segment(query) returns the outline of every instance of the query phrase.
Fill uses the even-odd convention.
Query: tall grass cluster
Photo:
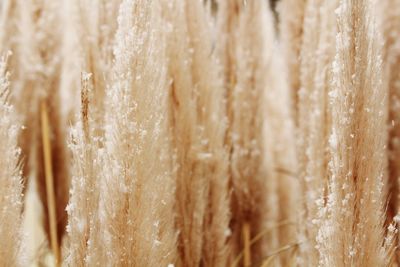
[[[400,0],[278,0],[31,0],[1,0],[0,8],[0,266],[150,266],[179,267],[268,266],[375,267],[400,266],[399,242],[400,206]]]

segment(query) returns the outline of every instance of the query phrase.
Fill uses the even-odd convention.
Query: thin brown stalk
[[[56,261],[56,265],[59,266],[60,264],[60,251],[58,242],[57,229],[56,205],[55,200],[55,193],[54,188],[52,160],[51,149],[50,132],[48,112],[46,103],[43,101],[41,104],[41,129],[42,135],[43,149],[45,172],[46,188],[46,192],[48,203],[48,216],[50,228],[50,240],[53,253]]]
[[[250,246],[254,245],[256,243],[264,237],[264,235],[268,234],[276,228],[292,224],[293,225],[297,224],[296,223],[296,222],[287,220],[289,221],[283,221],[274,225],[272,225],[256,235],[250,240]],[[244,248],[234,259],[231,266],[234,267],[235,267],[239,265],[240,261],[243,257],[244,252]]]
[[[250,240],[250,224],[248,223],[244,223],[242,229],[242,235],[244,247],[243,250],[243,266],[246,267],[250,267],[252,263],[251,264],[251,259]]]
[[[298,248],[301,243],[302,242],[297,242],[299,243],[295,243],[287,245],[286,245],[268,254],[267,258],[262,262],[261,267],[266,267],[270,266],[274,259],[280,254],[289,250]]]
[[[58,29],[61,25],[58,14],[60,2],[51,1],[15,1],[16,7],[16,17],[17,31],[10,33],[10,38],[17,40],[13,51],[17,56],[13,66],[16,71],[13,77],[12,81],[17,84],[11,95],[11,100],[15,105],[17,112],[21,117],[26,130],[20,132],[19,141],[26,162],[23,169],[24,177],[31,177],[38,180],[37,187],[45,213],[43,224],[50,240],[50,230],[47,205],[44,159],[42,143],[40,116],[41,112],[41,102],[46,98],[49,121],[49,129],[52,142],[51,148],[57,218],[58,244],[61,243],[67,220],[65,208],[68,201],[69,177],[68,158],[66,143],[66,125],[60,114],[61,101],[59,93],[59,79],[60,61],[59,52],[61,31]]]

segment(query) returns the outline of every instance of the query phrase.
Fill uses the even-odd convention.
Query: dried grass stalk
[[[60,86],[60,93],[64,103],[62,106],[62,118],[67,120],[63,123],[68,124],[76,119],[75,114],[79,112],[80,101],[79,97],[80,91],[80,76],[82,72],[87,72],[92,74],[92,78],[88,81],[93,89],[91,103],[92,114],[95,124],[98,128],[95,133],[97,135],[103,135],[102,127],[104,116],[104,101],[106,86],[110,78],[113,56],[112,50],[117,24],[116,15],[117,17],[120,1],[108,1],[104,0],[98,1],[87,0],[81,1],[73,0],[63,2],[63,24],[65,32],[63,36],[62,49],[61,53],[63,58]]]
[[[279,24],[280,39],[282,40],[282,49],[284,58],[290,74],[288,78],[291,95],[291,105],[296,116],[298,112],[300,101],[298,98],[300,87],[300,68],[301,70],[300,64],[301,50],[303,42],[303,36],[305,28],[304,23],[307,0],[281,0],[278,4],[279,19],[280,23]],[[297,124],[297,117],[296,122]]]
[[[14,108],[8,104],[9,90],[9,74],[6,70],[7,58],[2,58],[0,62],[0,141],[0,149],[1,153],[0,168],[0,186],[1,190],[0,199],[0,263],[4,266],[22,266],[23,254],[21,250],[21,246],[22,234],[21,230],[22,196],[22,181],[20,165],[20,157],[21,151],[17,146],[17,139],[21,126],[18,121]]]
[[[270,69],[272,62],[272,53],[274,45],[273,18],[268,6],[262,1],[219,1],[218,14],[218,36],[217,49],[222,63],[227,99],[226,107],[228,115],[228,133],[226,139],[226,143],[230,152],[230,171],[232,191],[232,213],[233,220],[231,221],[232,235],[230,241],[233,259],[239,254],[243,247],[241,235],[243,225],[250,223],[251,238],[263,231],[267,225],[276,223],[278,215],[277,206],[277,181],[274,176],[273,170],[274,166],[271,122],[265,117],[266,107],[266,91],[269,87]],[[277,248],[277,231],[272,231],[268,236],[263,238],[251,247],[251,261],[255,263],[260,261],[267,250]]]
[[[301,190],[297,172],[298,168],[297,164],[295,131],[295,127],[293,111],[290,107],[290,89],[286,78],[287,72],[282,57],[281,47],[278,43],[273,49],[273,56],[271,62],[272,67],[268,69],[267,75],[268,85],[266,89],[266,108],[265,117],[269,122],[265,137],[274,141],[269,145],[272,152],[273,164],[272,177],[277,180],[277,195],[279,208],[278,213],[277,224],[269,223],[265,225],[266,229],[272,229],[278,233],[279,248],[298,242],[299,238],[296,222],[300,221],[301,209]],[[279,255],[272,260],[273,265],[278,265],[277,259],[281,261],[281,266],[291,266],[290,263],[293,259],[293,254],[284,252]],[[279,226],[275,225],[282,224]]]
[[[82,111],[79,120],[71,132],[70,147],[73,155],[72,166],[72,180],[70,194],[70,200],[67,209],[69,218],[67,227],[68,237],[64,250],[64,255],[65,263],[69,266],[90,266],[93,261],[97,259],[96,251],[100,245],[97,241],[88,242],[98,230],[98,209],[100,185],[100,175],[101,166],[98,158],[101,150],[98,140],[96,137],[94,123],[90,101],[93,91],[89,88],[91,74],[83,73],[81,80],[82,87],[81,100]]]
[[[33,177],[38,180],[38,191],[44,207],[48,207],[47,203],[42,148],[42,143],[40,119],[40,102],[45,101],[49,111],[49,118],[50,136],[52,147],[52,169],[54,177],[56,204],[58,239],[60,245],[67,219],[65,209],[68,199],[69,175],[65,136],[65,127],[60,120],[59,77],[59,45],[61,32],[58,27],[62,24],[58,21],[59,3],[52,1],[30,1],[16,1],[16,18],[17,32],[10,32],[9,38],[16,39],[15,49],[16,59],[12,66],[16,71],[12,81],[16,85],[11,96],[11,100],[15,105],[17,113],[21,115],[26,130],[20,133],[19,142],[26,161],[23,171],[25,177]],[[44,220],[45,229],[49,232],[47,208]]]
[[[390,266],[393,256],[393,236],[397,231],[391,224],[385,237],[384,210],[385,199],[384,182],[385,168],[387,164],[387,153],[386,149],[387,135],[386,129],[388,92],[382,85],[382,48],[375,22],[371,16],[371,4],[358,0],[342,0],[336,13],[338,21],[338,34],[336,40],[336,54],[333,66],[333,79],[332,88],[329,92],[329,98],[332,115],[332,130],[329,140],[331,159],[329,163],[330,176],[327,201],[321,200],[322,225],[319,232],[318,241],[321,266]]]
[[[318,264],[318,252],[315,248],[319,226],[316,222],[319,210],[317,202],[325,193],[327,183],[329,154],[328,149],[328,141],[331,124],[331,116],[328,105],[328,91],[330,87],[331,74],[331,67],[335,54],[335,48],[336,20],[334,12],[338,6],[338,1],[326,1],[312,0],[306,3],[304,24],[303,41],[301,49],[300,82],[298,109],[298,120],[299,138],[298,142],[299,172],[302,185],[303,201],[303,213],[300,225],[301,238],[308,241],[300,246],[301,260],[301,264],[313,266]]]
[[[400,179],[400,164],[399,160],[400,154],[400,73],[400,40],[398,37],[400,33],[400,2],[396,0],[388,0],[386,1],[381,1],[378,5],[378,15],[381,20],[381,28],[384,40],[383,60],[384,66],[383,81],[384,85],[388,87],[389,93],[389,116],[388,120],[390,133],[389,140],[389,176],[388,181],[390,193],[389,218],[394,216],[400,212]]]
[[[180,258],[182,266],[196,266],[200,264],[207,266],[223,266],[227,264],[228,254],[226,242],[229,234],[229,222],[230,218],[228,192],[228,156],[224,143],[226,124],[225,112],[223,107],[224,93],[213,48],[211,26],[208,22],[212,19],[201,1],[193,0],[186,3],[181,1],[172,1],[166,8],[166,17],[170,22],[172,27],[168,37],[167,51],[169,60],[169,73],[172,80],[171,89],[171,104],[173,133],[176,152],[177,174],[177,227],[179,231]]]
[[[142,0],[136,1],[127,0],[122,2],[118,19],[118,27],[114,52],[115,60],[112,72],[112,83],[107,93],[106,116],[105,120],[106,130],[105,152],[102,158],[102,168],[99,210],[99,230],[92,240],[101,240],[102,247],[94,259],[92,265],[165,266],[176,261],[176,234],[173,214],[175,186],[175,176],[170,156],[172,152],[170,135],[168,127],[169,118],[167,104],[166,58],[163,44],[165,43],[159,3]]]

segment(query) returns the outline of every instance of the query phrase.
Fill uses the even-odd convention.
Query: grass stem
[[[56,262],[56,266],[59,266],[60,260],[60,255],[58,242],[57,231],[57,225],[56,210],[55,199],[54,184],[52,166],[51,144],[50,137],[49,120],[48,115],[47,106],[44,100],[41,104],[41,127],[42,133],[43,151],[44,159],[45,177],[46,187],[47,201],[48,205],[47,205],[49,216],[50,238],[51,246]]]

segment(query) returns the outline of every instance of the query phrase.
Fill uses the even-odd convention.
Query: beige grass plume
[[[67,207],[68,215],[68,222],[67,229],[68,237],[64,247],[63,256],[66,266],[88,266],[99,256],[93,255],[100,245],[96,240],[92,240],[93,233],[99,231],[98,226],[98,212],[101,168],[99,158],[100,148],[96,137],[93,116],[90,107],[90,100],[93,93],[93,89],[89,87],[91,75],[83,72],[81,80],[82,85],[81,102],[82,110],[77,123],[71,131],[70,147],[73,155],[72,164],[72,178],[69,203]]]
[[[299,173],[302,185],[303,206],[302,219],[299,225],[302,239],[306,241],[300,246],[301,260],[300,264],[313,266],[318,264],[318,252],[315,248],[316,244],[316,238],[319,226],[316,222],[319,210],[317,202],[325,193],[327,183],[329,155],[328,150],[328,143],[331,121],[328,103],[328,92],[330,87],[331,73],[331,67],[335,54],[336,20],[334,12],[338,6],[338,1],[325,1],[313,0],[306,3],[305,12],[303,38],[300,55],[300,89],[298,93],[298,121],[299,137],[298,141]]]
[[[299,175],[302,183],[303,209],[303,220],[300,224],[302,237],[308,242],[301,246],[301,254],[303,255],[301,264],[310,265],[316,265],[318,262],[318,253],[315,247],[316,237],[319,227],[312,222],[317,218],[318,208],[315,201],[322,196],[327,167],[325,163],[326,145],[326,136],[329,136],[325,129],[326,124],[326,105],[325,100],[328,88],[324,87],[326,81],[322,81],[322,88],[317,88],[314,83],[317,72],[317,63],[319,59],[316,53],[323,30],[321,24],[323,14],[319,14],[322,1],[316,0],[311,0],[306,3],[304,10],[304,16],[302,40],[300,55],[300,76],[299,89],[297,92],[298,99],[297,103],[299,138],[298,142],[299,168]]]
[[[262,1],[218,1],[218,37],[217,48],[223,68],[225,87],[227,97],[228,127],[228,133],[226,141],[230,151],[230,171],[232,191],[232,220],[231,225],[233,233],[230,241],[233,251],[233,258],[236,264],[237,257],[244,247],[244,266],[261,261],[267,250],[271,250],[277,248],[277,231],[271,231],[268,236],[264,236],[249,249],[249,240],[265,230],[266,226],[275,224],[278,216],[277,201],[277,181],[274,176],[273,149],[272,150],[273,138],[270,122],[265,118],[266,104],[265,95],[270,83],[269,76],[274,45],[273,20],[269,7]],[[246,238],[241,238],[244,233]]]
[[[396,0],[389,0],[385,1],[381,1],[378,5],[378,15],[381,20],[381,28],[384,40],[383,60],[384,68],[383,79],[384,85],[388,87],[389,93],[389,116],[388,120],[390,132],[389,143],[389,180],[391,204],[389,207],[390,217],[392,217],[400,212],[400,187],[400,181],[398,180],[400,175],[400,164],[399,160],[400,152],[400,82],[400,41],[398,37],[400,33],[400,2]]]
[[[208,266],[223,266],[227,264],[228,254],[226,242],[229,235],[229,216],[228,183],[228,155],[224,145],[226,122],[225,112],[223,108],[223,92],[222,81],[219,77],[219,70],[214,54],[211,27],[211,18],[201,1],[194,0],[185,2],[179,1],[172,1],[165,6],[165,16],[170,25],[167,42],[167,53],[169,61],[169,74],[171,78],[171,94],[170,99],[172,115],[172,125],[176,155],[177,171],[177,217],[176,224],[179,231],[180,264],[184,266],[196,266],[200,264]]]
[[[381,23],[381,30],[383,34],[384,41],[383,58],[383,80],[384,86],[388,88],[389,94],[389,116],[388,120],[389,128],[389,135],[388,146],[389,158],[388,179],[387,183],[389,192],[389,201],[387,219],[390,223],[394,216],[400,214],[400,163],[399,159],[400,155],[400,83],[400,40],[398,37],[400,33],[400,1],[396,0],[389,0],[377,2],[377,15]],[[396,262],[400,265],[400,256],[396,252]],[[397,244],[400,241],[397,235]]]
[[[265,131],[265,138],[273,140],[268,149],[272,149],[273,165],[272,177],[277,180],[278,216],[276,224],[266,224],[266,231],[277,231],[279,248],[296,244],[301,242],[298,233],[298,227],[296,222],[300,221],[301,209],[301,190],[297,172],[298,168],[297,163],[294,115],[290,105],[290,88],[286,78],[287,72],[282,55],[281,45],[277,43],[273,50],[273,57],[271,61],[273,68],[269,68],[266,74],[268,82],[266,89],[266,108],[265,117],[269,122]],[[281,266],[291,266],[295,264],[295,248],[276,256],[276,261],[272,261],[271,264],[277,266],[280,260]]]
[[[80,115],[76,124],[71,131],[70,148],[73,156],[71,173],[72,177],[70,197],[68,208],[69,221],[67,226],[68,236],[63,252],[66,264],[70,266],[91,266],[97,262],[101,248],[99,236],[96,232],[99,228],[98,213],[100,182],[101,173],[100,158],[104,140],[104,100],[106,85],[111,75],[110,68],[112,64],[112,48],[117,21],[115,17],[118,13],[119,1],[113,1],[112,3],[87,1],[64,1],[65,12],[64,23],[65,32],[62,52],[64,56],[60,88],[62,96],[66,103],[63,107],[63,118],[69,123],[76,120],[72,116],[77,108],[81,107]],[[79,87],[81,92],[77,94]],[[87,73],[82,70],[91,72]]]
[[[115,60],[112,72],[112,82],[107,92],[106,119],[106,138],[102,166],[99,217],[99,229],[96,233],[102,244],[100,252],[91,265],[165,266],[176,261],[176,236],[173,213],[175,186],[175,178],[170,158],[171,150],[168,126],[166,59],[163,48],[164,38],[159,2],[137,1],[126,0],[122,2],[118,19],[118,27],[114,52]]]
[[[80,101],[79,97],[80,93],[80,76],[82,72],[87,72],[92,74],[91,78],[88,82],[93,88],[93,96],[91,100],[91,106],[94,122],[100,129],[103,122],[105,89],[110,76],[113,57],[112,49],[117,25],[117,17],[120,1],[94,1],[88,0],[86,1],[63,1],[63,26],[64,32],[62,41],[62,66],[60,86],[60,93],[63,100],[62,111],[62,118],[65,119],[67,124],[75,120],[75,114],[79,111]],[[95,134],[101,135],[102,131],[98,128]]]
[[[14,108],[8,104],[9,90],[9,74],[6,70],[6,59],[3,57],[0,62],[0,119],[0,147],[2,158],[0,161],[0,189],[1,187],[0,201],[0,262],[2,266],[20,266],[23,256],[21,248],[22,233],[21,224],[21,218],[23,202],[22,197],[22,180],[20,166],[20,160],[21,151],[17,146],[17,139],[21,126],[18,121]]]
[[[283,56],[287,65],[290,75],[288,76],[290,89],[291,89],[291,103],[295,116],[297,115],[299,102],[298,95],[300,88],[300,57],[303,40],[305,12],[307,1],[305,0],[281,0],[277,5],[279,16],[279,33],[282,44]]]
[[[338,21],[338,32],[336,40],[336,53],[335,60],[332,66],[333,76],[332,88],[329,92],[329,98],[332,115],[332,127],[329,142],[331,157],[329,164],[330,175],[327,200],[321,200],[321,212],[323,220],[318,239],[321,266],[390,266],[393,256],[393,236],[397,231],[392,224],[389,227],[385,238],[384,219],[384,207],[386,195],[383,186],[387,158],[386,150],[387,134],[386,130],[388,92],[382,85],[381,77],[382,73],[382,49],[379,35],[371,13],[371,6],[364,1],[354,0],[342,0],[336,12]]]
[[[58,10],[58,3],[51,1],[15,1],[15,20],[11,20],[16,26],[16,31],[9,31],[7,37],[16,42],[12,47],[14,54],[17,55],[11,66],[16,70],[11,79],[15,86],[10,99],[15,104],[16,112],[21,116],[26,129],[20,133],[19,140],[23,155],[26,160],[23,170],[25,177],[35,177],[38,181],[38,189],[46,214],[44,221],[45,229],[49,229],[48,204],[46,192],[43,156],[41,119],[40,121],[41,103],[46,102],[45,106],[49,111],[49,134],[52,156],[51,160],[54,182],[56,210],[57,238],[60,244],[66,222],[66,216],[65,207],[67,203],[68,195],[69,174],[67,166],[68,158],[66,153],[65,126],[61,123],[59,110],[60,104],[58,87],[59,81],[59,46],[60,38],[57,26],[60,26],[57,14]]]

